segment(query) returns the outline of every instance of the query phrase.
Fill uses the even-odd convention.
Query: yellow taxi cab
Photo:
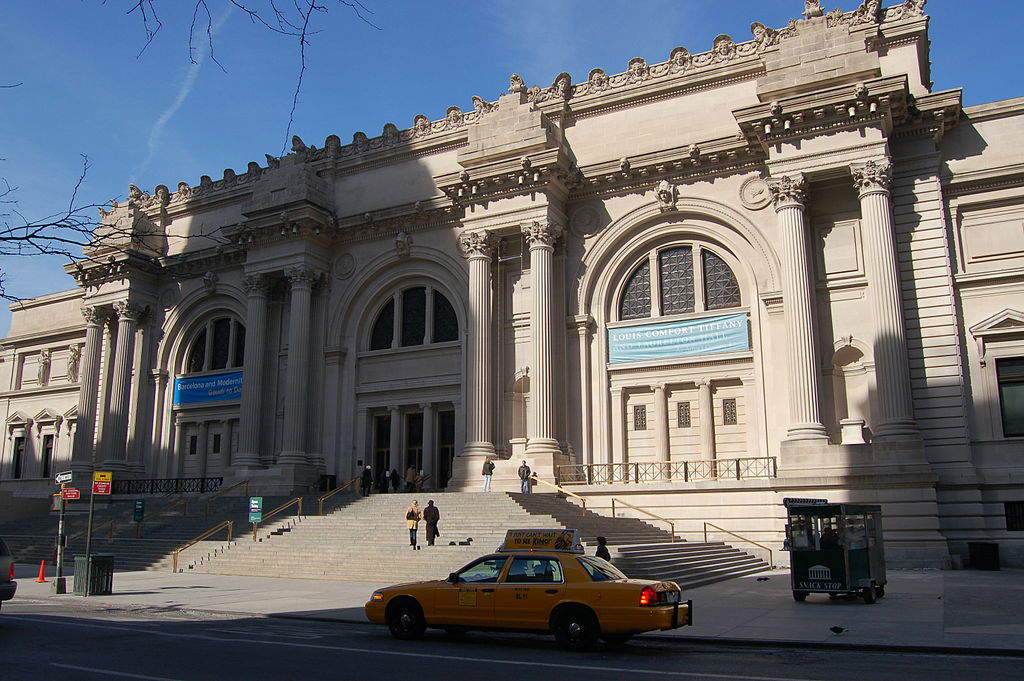
[[[479,629],[551,632],[562,647],[573,651],[590,649],[599,638],[611,645],[620,645],[636,634],[656,630],[666,630],[692,624],[692,601],[683,601],[677,583],[631,579],[605,560],[584,554],[577,530],[509,530],[501,547],[495,553],[482,556],[442,580],[400,584],[375,591],[364,607],[369,621],[387,625],[396,639],[419,639],[428,627],[455,633]]]

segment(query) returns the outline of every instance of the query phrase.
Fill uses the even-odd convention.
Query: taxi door
[[[546,556],[520,555],[514,556],[504,579],[497,586],[497,594],[495,600],[495,627],[547,630],[549,626],[550,613],[562,596],[565,586],[563,570],[558,558]]]
[[[508,556],[487,556],[471,563],[457,573],[458,582],[445,581],[438,586],[435,593],[433,617],[427,617],[431,624],[441,624],[471,627],[494,627],[495,595],[497,583],[507,560]]]

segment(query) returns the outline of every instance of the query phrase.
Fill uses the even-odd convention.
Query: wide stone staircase
[[[675,580],[686,588],[768,569],[767,563],[722,543],[673,542],[669,532],[634,518],[612,518],[588,512],[554,494],[464,493],[403,494],[393,493],[353,499],[327,515],[292,518],[259,531],[256,542],[250,534],[230,543],[211,542],[184,555],[178,569],[209,573],[275,577],[280,576],[388,583],[442,578],[478,556],[496,550],[508,529],[578,529],[591,554],[598,535],[606,537],[615,562],[628,576]],[[420,551],[411,549],[405,519],[406,508],[415,497],[423,506],[429,495],[441,511],[440,535],[434,547],[426,546],[424,523],[420,523]]]
[[[206,512],[206,497],[190,497],[187,515],[183,505],[173,503],[183,501],[185,497],[146,497],[146,513],[153,513],[141,526],[141,538],[136,538],[136,526],[133,520],[134,499],[117,500],[97,505],[94,513],[92,553],[113,555],[115,571],[158,570],[169,569],[173,551],[223,521],[233,520],[235,535],[249,532],[247,497],[226,496],[209,501],[209,516]],[[11,548],[16,563],[37,565],[43,560],[52,566],[58,518],[57,511],[31,518],[0,523],[0,535]],[[87,524],[86,502],[78,502],[80,507],[66,513],[65,533],[69,540],[64,553],[66,566],[74,565],[74,555],[85,555],[86,538],[83,533]],[[202,542],[182,555],[183,559],[194,554],[203,554],[223,545],[226,531],[222,531],[213,537],[214,542]],[[275,517],[275,526],[287,524],[294,516],[296,510],[293,506]],[[268,511],[287,501],[289,497],[264,497],[264,509]],[[305,508],[315,508],[315,498],[305,498]],[[159,511],[173,505],[168,511]],[[113,533],[110,526],[112,520],[114,524]]]

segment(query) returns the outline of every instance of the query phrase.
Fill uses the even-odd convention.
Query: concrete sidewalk
[[[1024,570],[1006,570],[998,572],[962,571],[890,571],[886,597],[870,607],[859,599],[831,601],[824,595],[811,595],[804,604],[792,600],[787,572],[768,572],[689,590],[683,596],[694,601],[694,626],[655,635],[716,641],[780,642],[909,648],[1024,651]],[[362,607],[371,592],[381,584],[339,581],[151,572],[115,573],[113,595],[89,598],[91,604],[196,610],[358,622],[366,622]],[[20,565],[18,598],[79,599],[74,596],[53,596],[49,584],[33,583],[37,570]],[[845,630],[837,635],[829,629],[835,626]]]

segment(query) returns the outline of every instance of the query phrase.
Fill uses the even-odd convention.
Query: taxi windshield
[[[621,579],[627,579],[627,576],[610,563],[603,559],[590,556],[580,556],[578,559],[593,581],[605,581]]]

